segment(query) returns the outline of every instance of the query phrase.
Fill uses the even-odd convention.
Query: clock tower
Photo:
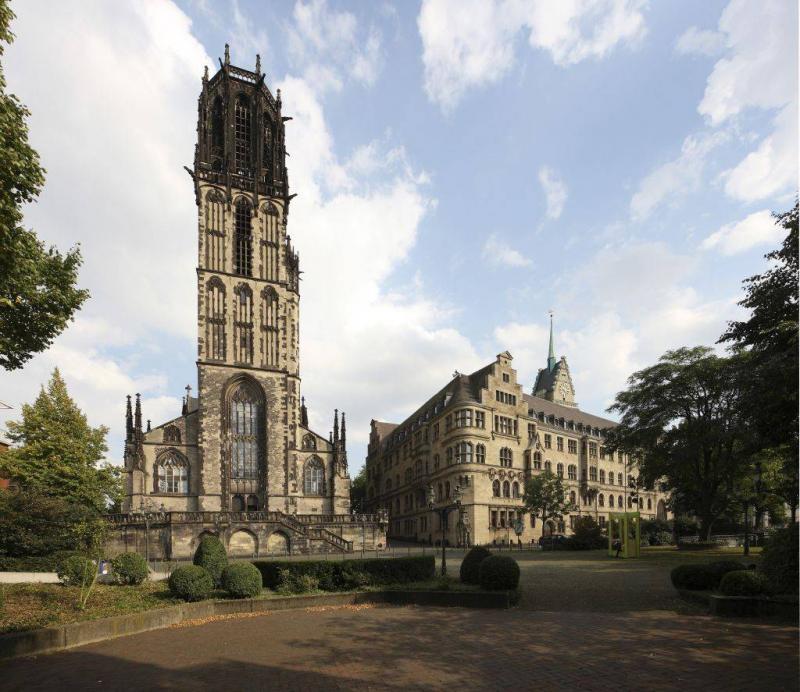
[[[539,370],[533,390],[533,395],[565,406],[576,407],[574,386],[571,379],[567,362],[563,355],[558,361],[555,356],[552,312],[550,318],[550,334],[547,366]]]

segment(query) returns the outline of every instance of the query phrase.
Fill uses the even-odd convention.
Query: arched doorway
[[[289,539],[287,535],[279,530],[270,535],[267,541],[267,553],[272,554],[289,554]]]
[[[248,531],[244,530],[237,530],[230,536],[228,551],[229,555],[233,557],[251,557],[257,555],[257,545],[255,536]]]

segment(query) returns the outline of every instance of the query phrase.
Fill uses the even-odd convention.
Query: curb
[[[0,635],[0,660],[59,651],[92,643],[167,627],[184,621],[217,615],[288,610],[319,606],[334,606],[373,603],[404,605],[507,609],[512,605],[512,595],[508,592],[502,592],[398,591],[384,591],[285,597],[280,598],[204,601],[173,606],[131,614]]]

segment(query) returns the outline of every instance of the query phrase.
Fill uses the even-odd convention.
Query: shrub
[[[798,587],[798,523],[793,523],[789,527],[776,530],[769,539],[762,552],[762,559],[761,568],[770,586],[771,590],[778,594],[791,593],[797,593]]]
[[[483,560],[492,555],[491,551],[486,548],[479,546],[475,546],[465,556],[461,564],[460,571],[460,581],[469,584],[480,584],[479,568]]]
[[[716,561],[708,564],[707,567],[714,576],[714,588],[718,587],[721,581],[726,574],[736,571],[746,570],[747,566],[740,562],[729,560],[725,560],[721,561]]]
[[[359,589],[370,585],[372,582],[370,575],[365,572],[359,571],[347,571],[342,573],[342,587],[347,590]]]
[[[567,549],[576,550],[583,550],[600,549],[607,546],[607,538],[603,535],[602,530],[592,517],[579,517],[574,524],[573,535],[568,538],[565,544]]]
[[[115,581],[120,584],[131,585],[139,585],[147,579],[149,572],[147,563],[143,557],[136,552],[120,554],[111,560],[111,565]]]
[[[221,585],[222,572],[227,564],[227,555],[224,547],[220,541],[216,536],[205,536],[202,539],[195,553],[193,560],[194,565],[204,568],[209,574],[217,587]]]
[[[519,566],[513,558],[503,555],[493,555],[484,559],[480,566],[479,572],[481,589],[490,590],[515,590],[518,586],[520,574]]]
[[[82,554],[77,551],[57,551],[48,555],[40,556],[32,556],[16,557],[4,556],[0,557],[0,571],[50,572],[56,571],[61,563],[68,557]]]
[[[709,569],[708,565],[698,564],[687,564],[678,566],[672,569],[670,577],[672,582],[676,589],[701,590],[712,590],[717,584],[715,574]]]
[[[279,582],[276,589],[278,593],[285,595],[305,593],[316,591],[319,587],[319,580],[315,577],[309,574],[301,574],[295,573],[288,569],[279,569]]]
[[[728,572],[722,578],[719,587],[721,593],[728,596],[754,596],[764,594],[767,590],[767,581],[763,574],[745,569]]]
[[[273,560],[252,562],[261,573],[264,587],[277,590],[281,583],[281,570],[287,570],[294,575],[314,577],[318,583],[318,588],[325,591],[334,591],[354,588],[353,583],[364,578],[359,575],[366,575],[372,584],[378,585],[422,581],[433,578],[435,569],[435,561],[433,556],[415,556],[411,557],[360,559],[339,561],[321,560],[287,561]]]
[[[649,545],[656,546],[671,545],[673,542],[673,536],[671,532],[667,531],[658,531],[656,532],[647,534],[647,538],[649,542]]]
[[[235,598],[252,598],[259,595],[262,589],[262,582],[261,575],[257,568],[252,564],[247,562],[238,562],[226,566],[222,574],[222,586],[229,595]]]
[[[84,556],[78,555],[71,555],[62,561],[57,568],[57,573],[59,581],[66,586],[85,586],[91,582],[97,568],[93,561]]]
[[[168,583],[171,594],[186,601],[199,601],[208,597],[214,588],[214,582],[210,574],[205,568],[195,565],[186,565],[176,568],[170,576]]]

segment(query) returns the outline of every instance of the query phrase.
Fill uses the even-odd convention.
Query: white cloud
[[[496,234],[492,234],[487,239],[483,248],[483,256],[487,261],[496,266],[522,267],[531,265],[531,260],[522,255],[520,252],[512,248],[502,241],[497,238]]]
[[[770,210],[761,210],[750,215],[738,222],[725,225],[707,237],[701,244],[701,249],[718,249],[723,255],[732,255],[740,253],[759,245],[777,245],[783,240],[784,234],[783,228],[776,224]]]
[[[567,197],[567,189],[565,184],[559,177],[556,172],[546,166],[542,166],[539,171],[538,178],[546,197],[547,207],[546,214],[549,219],[557,219],[561,216]]]
[[[326,0],[297,0],[293,12],[293,22],[289,27],[287,36],[290,56],[295,67],[301,70],[308,81],[315,84],[319,91],[340,90],[343,85],[343,73],[366,86],[374,85],[382,67],[382,34],[375,26],[370,27],[365,36],[360,30],[356,16],[351,13],[332,10]]]
[[[708,157],[714,150],[729,139],[729,135],[725,130],[686,137],[682,145],[679,157],[662,165],[647,175],[640,183],[638,189],[631,199],[630,208],[632,218],[637,221],[644,220],[661,205],[680,198],[698,189],[701,185]]]
[[[685,55],[694,55],[715,56],[722,52],[725,46],[725,39],[724,35],[716,31],[706,30],[691,26],[680,36],[676,42],[675,49],[677,53]]]
[[[645,33],[642,0],[562,0],[556,3],[545,0],[424,0],[418,18],[418,27],[423,43],[423,60],[425,71],[425,89],[430,99],[447,111],[453,109],[469,88],[483,86],[498,81],[514,63],[514,40],[519,31],[527,31],[530,47],[547,51],[555,64],[564,67],[592,58],[602,58],[621,43],[636,44]]]
[[[698,109],[714,127],[750,109],[779,110],[774,122],[774,132],[763,139],[757,148],[727,174],[726,192],[732,197],[750,202],[796,189],[797,181],[797,36],[797,3],[776,0],[754,3],[743,0],[732,0],[723,12],[719,24],[720,33],[724,35],[728,51],[716,64],[708,79],[704,95]]]

